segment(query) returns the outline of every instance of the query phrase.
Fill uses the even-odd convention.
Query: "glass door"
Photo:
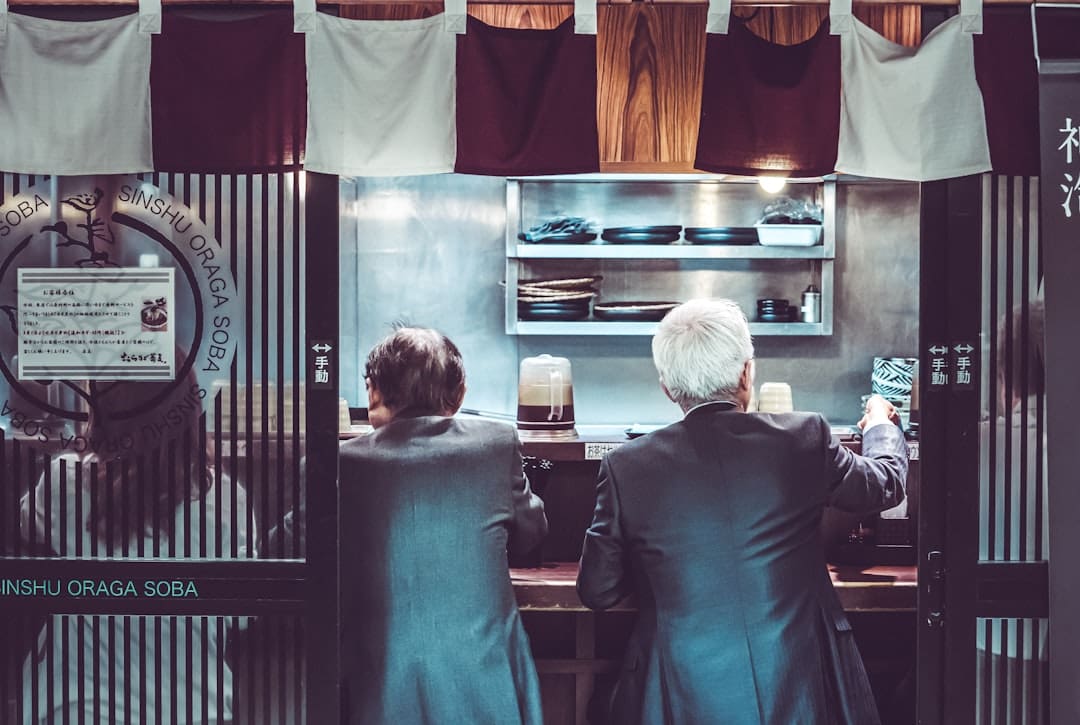
[[[335,496],[337,427],[336,286],[326,293],[325,279],[337,279],[336,187],[296,172],[264,175],[167,175],[55,178],[4,175],[0,205],[0,353],[0,641],[0,721],[16,723],[330,723],[336,710],[336,639],[332,625],[313,629],[311,622],[336,622]],[[309,249],[313,232],[325,248],[325,225],[304,223],[312,206],[334,216],[332,254]],[[318,260],[318,286],[306,283],[312,260]],[[320,452],[315,478],[303,461]],[[317,368],[312,346],[326,339]]]
[[[1038,180],[986,175],[924,185],[923,203],[921,325],[923,412],[923,475],[920,558],[918,711],[920,723],[1039,725],[1049,722],[1047,537],[1048,533],[1043,340],[1042,268],[1038,232]]]

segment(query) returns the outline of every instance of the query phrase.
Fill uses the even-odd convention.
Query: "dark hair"
[[[1045,389],[1044,335],[1045,323],[1044,300],[1036,299],[1025,305],[1018,305],[999,319],[997,342],[997,354],[999,382],[1003,390],[1008,387],[1014,397],[1042,394]]]
[[[202,391],[192,371],[182,381],[117,383],[114,390],[102,395],[92,410],[85,434],[94,457],[90,465],[92,480],[92,505],[87,527],[109,545],[123,543],[133,534],[145,531],[167,531],[172,537],[176,508],[186,501],[199,499],[212,483],[212,439],[207,435],[201,411]],[[124,417],[122,412],[156,400],[150,412],[134,417]],[[176,367],[183,368],[184,356],[177,351]]]
[[[371,350],[366,361],[365,376],[373,387],[379,391],[386,406],[397,416],[443,415],[448,411],[456,411],[461,404],[464,394],[465,375],[460,351],[448,337],[434,330],[423,328],[401,328],[382,340]]]

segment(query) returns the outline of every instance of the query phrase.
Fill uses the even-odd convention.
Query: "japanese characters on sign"
[[[310,384],[317,388],[328,388],[334,386],[333,366],[330,354],[333,350],[333,345],[326,341],[312,341],[309,351],[309,370]]]
[[[955,342],[951,349],[952,359],[952,390],[974,390],[976,377],[975,372],[975,362],[972,354],[976,349],[969,341]]]
[[[18,379],[23,380],[83,379],[100,381],[133,380],[173,380],[175,376],[175,326],[170,320],[175,298],[174,268],[23,268],[18,270],[17,309],[18,350]]]
[[[927,369],[929,373],[929,388],[934,389],[947,387],[950,381],[949,346],[942,344],[933,344],[928,350]]]
[[[1065,218],[1072,218],[1074,203],[1080,213],[1080,168],[1074,170],[1074,149],[1080,150],[1080,127],[1074,126],[1072,117],[1066,116],[1063,127],[1058,130],[1064,137],[1057,149],[1062,155],[1067,170],[1062,172],[1065,182],[1059,185],[1065,196],[1061,204]],[[1080,151],[1075,155],[1079,164],[1075,166],[1080,167]]]
[[[973,390],[978,379],[976,371],[976,360],[973,354],[977,348],[969,341],[958,341],[950,345],[935,343],[928,348],[926,363],[929,374],[929,390],[950,389],[956,391]]]

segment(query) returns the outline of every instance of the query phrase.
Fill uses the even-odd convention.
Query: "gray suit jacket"
[[[516,432],[511,426],[489,421],[428,416],[398,420],[340,447],[342,666],[348,723],[355,725],[483,723],[542,723],[539,686],[526,634],[521,623],[511,585],[507,561],[507,545],[529,550],[547,533],[542,503],[531,491],[524,475]]]
[[[600,469],[595,515],[584,544],[577,589],[583,602],[595,610],[610,607],[631,591],[637,594],[640,610],[613,699],[613,722],[620,724],[725,725],[872,725],[880,721],[853,636],[828,575],[818,526],[826,504],[867,514],[891,507],[903,500],[907,466],[906,443],[895,425],[877,425],[866,432],[860,457],[835,443],[826,420],[817,414],[743,414],[717,403],[692,411],[684,420],[626,444],[608,454]]]

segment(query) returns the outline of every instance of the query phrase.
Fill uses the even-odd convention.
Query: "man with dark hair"
[[[347,719],[349,724],[541,723],[539,683],[510,582],[507,560],[508,547],[528,551],[538,543],[548,529],[542,503],[531,491],[524,472],[515,428],[495,421],[455,418],[465,393],[465,377],[460,352],[448,338],[430,329],[402,328],[378,343],[368,356],[365,374],[373,434],[344,443],[340,455],[342,659]]]

